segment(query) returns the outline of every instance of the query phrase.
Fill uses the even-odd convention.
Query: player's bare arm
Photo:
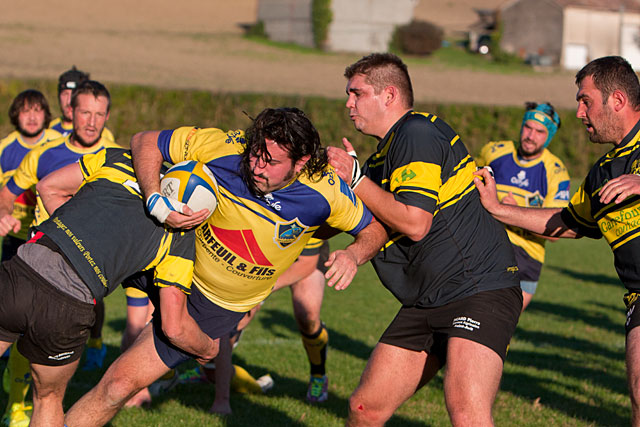
[[[294,284],[308,276],[315,270],[318,262],[319,254],[313,255],[300,255],[296,261],[283,273],[279,276],[273,289],[275,291]]]
[[[414,241],[419,241],[427,234],[431,226],[433,217],[431,213],[417,207],[406,205],[396,200],[393,193],[388,192],[366,177],[362,177],[354,191],[356,194],[379,220],[395,231],[403,234]],[[354,159],[350,153],[355,153],[353,147],[347,139],[343,137],[344,150],[334,147],[328,147],[328,153],[329,161],[341,178],[350,184],[353,176]]]
[[[475,172],[474,183],[480,195],[481,203],[492,216],[499,221],[505,224],[522,228],[537,234],[545,236],[571,238],[577,238],[581,237],[574,231],[568,228],[561,217],[562,208],[528,208],[499,203],[498,199],[495,180],[487,169],[482,168]]]
[[[622,202],[627,198],[633,195],[640,195],[640,175],[632,174],[625,174],[613,179],[612,179],[605,183],[599,192],[600,202],[606,204],[613,202],[617,204]]]
[[[388,240],[388,235],[384,227],[373,217],[372,222],[357,234],[353,243],[343,250],[338,250],[331,253],[328,260],[325,264],[329,268],[325,275],[328,286],[333,287],[337,290],[342,290],[347,288],[355,276],[358,267],[371,259]]]
[[[79,163],[73,163],[49,174],[36,184],[36,188],[46,210],[50,215],[60,206],[72,197],[76,193],[83,181],[83,177]]]
[[[160,310],[162,321],[162,330],[171,343],[185,351],[196,356],[196,360],[202,364],[206,363],[213,359],[218,353],[219,345],[219,339],[213,340],[203,332],[193,318],[189,315],[186,304],[187,300],[187,295],[177,288],[173,286],[160,288]]]
[[[14,201],[16,200],[17,196],[12,193],[5,185],[0,191],[0,236],[4,236],[11,231],[16,232],[20,230],[21,225],[20,221],[13,217],[12,214]]]
[[[139,184],[144,196],[148,198],[151,194],[160,192],[160,174],[163,158],[157,144],[160,131],[147,131],[136,134],[132,137],[131,144],[131,148],[134,167]],[[183,229],[193,228],[201,223],[206,219],[208,212],[204,210],[194,213],[188,206],[184,205],[182,212],[171,212],[166,218],[165,223],[172,228]]]

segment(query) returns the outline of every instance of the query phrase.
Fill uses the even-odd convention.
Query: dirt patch
[[[341,54],[322,55],[296,52],[249,42],[240,37],[240,24],[255,21],[257,0],[213,1],[183,0],[179,2],[143,0],[136,2],[117,0],[91,2],[91,8],[79,0],[57,1],[34,0],[3,11],[0,20],[0,76],[56,79],[59,74],[74,64],[83,70],[90,71],[93,78],[106,82],[127,83],[176,88],[195,88],[215,91],[258,92],[325,96],[335,98],[344,97],[343,67],[361,56]],[[502,75],[464,70],[441,70],[430,66],[410,65],[417,100],[451,103],[473,103],[503,105],[521,105],[526,100],[550,101],[558,107],[575,108],[575,89],[571,74]],[[445,11],[445,17],[456,11],[447,9],[452,1],[440,7],[432,1],[431,10]],[[419,16],[429,12],[420,3]]]

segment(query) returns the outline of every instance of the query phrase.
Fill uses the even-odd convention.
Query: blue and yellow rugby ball
[[[161,181],[161,194],[166,197],[172,198],[180,201],[186,204],[195,212],[204,209],[209,209],[209,216],[213,213],[217,206],[217,183],[214,176],[207,166],[203,163],[191,160],[187,160],[176,164],[167,170]]]

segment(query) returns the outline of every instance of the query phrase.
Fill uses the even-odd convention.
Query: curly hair
[[[48,103],[45,96],[40,91],[32,89],[27,89],[16,96],[9,109],[9,115],[10,121],[17,131],[19,128],[19,119],[18,119],[20,112],[24,107],[31,106],[39,106],[44,111],[45,115],[44,128],[48,128],[50,122],[52,117]]]
[[[268,163],[272,157],[267,149],[265,139],[270,139],[275,141],[287,152],[293,164],[306,156],[311,156],[301,171],[311,179],[319,180],[328,164],[326,151],[321,145],[319,134],[304,112],[297,108],[269,108],[264,110],[254,119],[252,124],[245,132],[246,145],[242,157],[242,175],[247,185],[254,194],[261,194],[250,177],[252,176],[251,159],[259,158]]]

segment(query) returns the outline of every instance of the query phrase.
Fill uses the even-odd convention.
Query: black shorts
[[[228,337],[246,313],[227,310],[213,303],[202,294],[194,284],[191,288],[191,293],[187,299],[187,306],[188,312],[193,318],[203,332],[213,339],[221,337]],[[191,354],[186,352],[171,343],[162,330],[159,295],[160,288],[153,284],[153,271],[141,273],[126,279],[123,285],[127,287],[134,287],[146,292],[155,308],[152,322],[155,348],[161,360],[170,368],[174,368],[185,361],[195,357]]]
[[[445,365],[448,337],[458,337],[477,342],[495,351],[504,361],[509,343],[518,321],[522,306],[522,293],[519,286],[508,288],[481,292],[466,298],[436,308],[402,307],[381,338],[379,342],[416,351],[425,351],[438,357],[441,365]]]
[[[323,273],[324,274],[326,273],[328,269],[325,265],[325,264],[328,259],[330,252],[329,242],[325,240],[319,250],[319,257],[317,263],[317,269]]]
[[[53,366],[61,366],[71,363],[81,357],[83,349],[95,320],[93,305],[74,298],[55,288],[18,257],[14,256],[11,260],[5,262],[0,265],[0,334],[0,340],[8,342],[17,341],[18,350],[32,363]]]

